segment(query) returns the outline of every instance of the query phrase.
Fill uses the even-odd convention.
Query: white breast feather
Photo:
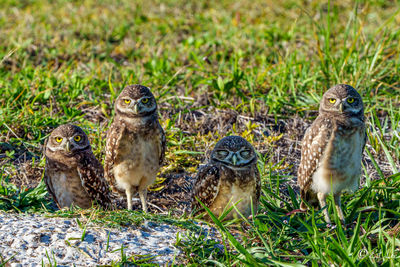
[[[53,187],[54,193],[58,202],[59,202],[61,206],[63,206],[70,207],[73,202],[73,196],[72,191],[71,193],[68,186],[65,186],[69,184],[66,174],[63,172],[57,172],[52,178]]]
[[[232,197],[231,200],[231,204],[235,204],[238,210],[246,216],[247,216],[252,213],[250,209],[251,205],[251,201],[253,201],[253,205],[255,205],[255,199],[251,200],[251,198],[254,194],[253,195],[254,188],[254,184],[251,182],[249,185],[244,188],[237,185],[238,184],[233,184],[231,188],[231,193]]]
[[[330,162],[326,161],[327,155],[324,155],[320,165],[314,173],[313,176],[312,190],[316,192],[330,193],[333,187],[333,194],[343,191],[351,191],[353,192],[358,189],[358,184],[361,173],[361,163],[363,144],[363,131],[356,131],[351,137],[345,138],[336,138],[333,142],[332,156]],[[334,167],[336,173],[331,173],[328,167],[326,168],[327,164]],[[345,180],[336,179],[336,176],[342,176]]]
[[[146,177],[147,183],[149,186],[153,183],[156,177],[158,170],[159,166],[159,162],[158,151],[156,145],[151,142],[143,140],[138,140],[134,145],[136,149],[130,150],[130,154],[126,154],[123,160],[118,164],[114,165],[114,168],[113,168],[117,186],[122,189],[126,189],[133,186],[139,186],[143,178]]]

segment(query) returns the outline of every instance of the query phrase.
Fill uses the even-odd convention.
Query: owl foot
[[[164,210],[160,207],[150,202],[146,202],[146,206],[148,205],[160,211],[161,212],[165,213],[166,211]],[[138,202],[142,200],[139,198],[132,198],[132,201]]]

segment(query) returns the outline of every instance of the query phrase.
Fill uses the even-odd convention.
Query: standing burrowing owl
[[[96,201],[104,207],[110,207],[111,203],[109,196],[110,191],[106,182],[103,177],[104,173],[103,168],[92,152],[89,140],[87,136],[82,129],[77,126],[69,124],[65,124],[60,126],[54,130],[46,141],[44,151],[46,160],[44,180],[48,190],[59,208],[69,207],[73,204],[83,208],[88,208],[92,206],[92,201]]]
[[[192,209],[197,210],[201,210],[201,206],[199,200],[212,211],[215,215],[220,216],[228,205],[236,204],[237,209],[246,217],[252,214],[251,207],[251,201],[256,212],[260,196],[261,182],[259,172],[257,168],[257,156],[252,145],[243,138],[238,136],[228,136],[219,141],[212,152],[210,161],[204,166],[200,168],[196,177],[192,199]],[[227,218],[237,217],[237,213],[230,213]]]
[[[335,205],[340,219],[344,221],[340,200],[341,192],[346,190],[351,191],[357,190],[361,171],[361,162],[363,151],[366,141],[366,136],[364,118],[364,111],[362,99],[358,92],[351,86],[343,84],[339,84],[331,88],[324,94],[319,111],[319,115],[305,134],[302,145],[301,162],[298,171],[298,183],[300,187],[302,201],[300,209],[305,211],[307,207],[303,201],[306,201],[313,205],[318,205],[318,200],[321,208],[326,207],[326,196],[333,192]],[[324,215],[327,223],[331,223],[327,209],[324,209]]]
[[[147,195],[147,187],[153,183],[160,168],[164,157],[165,149],[165,137],[164,132],[158,120],[157,106],[156,101],[149,88],[141,85],[130,85],[123,90],[115,102],[115,118],[109,129],[107,136],[105,167],[106,179],[111,185],[113,189],[121,194],[126,194],[128,206],[128,209],[132,209],[132,194],[138,191],[142,204],[143,211],[147,211],[146,197]]]

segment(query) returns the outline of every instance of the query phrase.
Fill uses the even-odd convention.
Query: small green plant
[[[29,212],[36,211],[44,209],[51,209],[49,200],[47,197],[47,190],[45,184],[42,182],[38,184],[35,188],[19,188],[14,185],[3,180],[4,181],[0,181],[0,209],[8,211],[9,210],[13,210],[19,212]]]

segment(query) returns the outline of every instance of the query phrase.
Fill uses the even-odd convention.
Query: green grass
[[[192,235],[176,243],[186,253],[182,261],[189,264],[254,265],[287,265],[294,263],[314,266],[333,264],[345,266],[393,266],[400,261],[400,238],[387,234],[400,218],[400,83],[400,26],[400,5],[395,1],[240,1],[156,1],[64,1],[2,0],[0,11],[0,209],[21,212],[44,212],[49,216],[90,216],[91,211],[53,211],[45,194],[45,186],[40,181],[44,165],[41,146],[52,129],[61,124],[71,122],[83,127],[91,140],[94,152],[100,158],[104,157],[104,134],[113,115],[112,104],[122,88],[129,84],[140,83],[151,87],[158,100],[162,124],[167,133],[168,147],[163,173],[193,173],[217,140],[227,134],[240,134],[253,143],[260,152],[259,168],[262,175],[263,193],[258,215],[240,225],[215,222],[223,237],[222,244]],[[319,100],[327,89],[337,83],[347,83],[357,88],[364,100],[368,126],[368,142],[364,164],[363,189],[343,197],[347,227],[326,228],[321,212],[285,216],[288,212],[299,207],[299,198],[291,184],[299,160],[293,154],[303,133],[301,127],[296,131],[277,131],[272,129],[281,124],[293,125],[293,120],[309,123],[315,118]],[[128,224],[140,224],[144,218],[142,213],[96,211],[95,222],[111,227],[119,227]],[[191,220],[170,215],[149,215],[145,219],[175,224],[192,233],[199,230]],[[207,121],[190,119],[196,112],[207,115]],[[128,255],[121,264],[136,260]],[[328,201],[330,214],[334,214],[332,201]],[[7,260],[0,257],[0,265]]]

